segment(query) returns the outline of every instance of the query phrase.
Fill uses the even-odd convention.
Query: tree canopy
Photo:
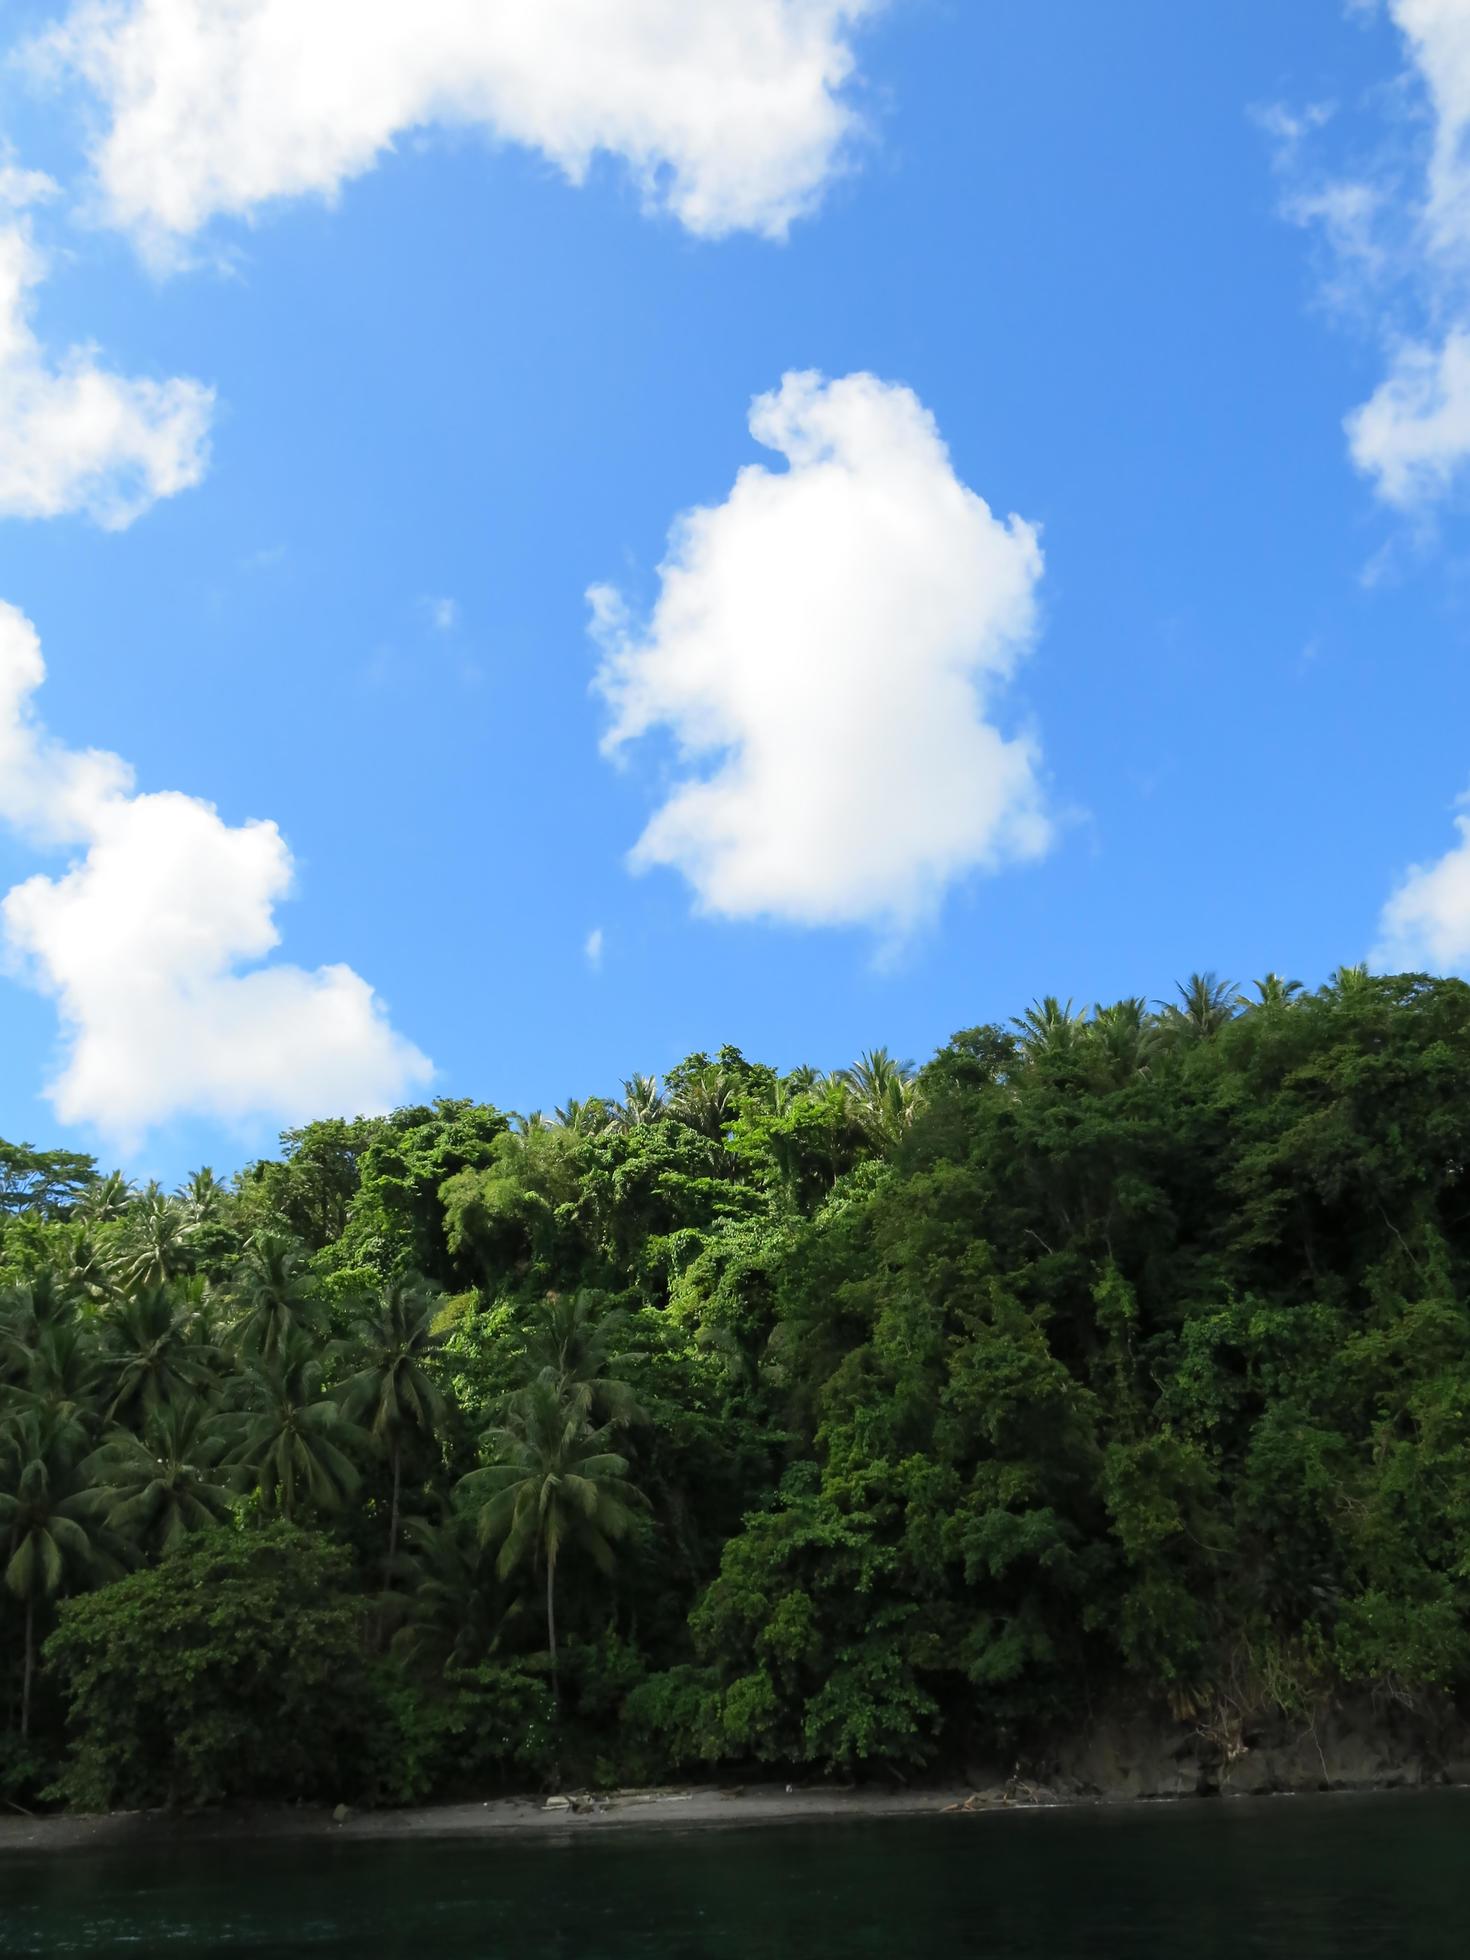
[[[878,1047],[837,1071],[772,1069],[728,1048],[525,1117],[462,1099],[288,1132],[280,1155],[225,1183],[202,1171],[171,1196],[60,1152],[0,1151],[0,1528],[7,1533],[0,1680],[18,1746],[0,1757],[18,1801],[49,1786],[81,1802],[199,1801],[240,1791],[229,1752],[251,1755],[252,1793],[421,1796],[546,1775],[622,1778],[707,1768],[916,1769],[1031,1748],[1086,1709],[1153,1708],[1222,1735],[1363,1691],[1428,1710],[1470,1696],[1470,987],[1343,968],[1315,992],[1273,974],[1247,988],[1196,973],[1166,1003],[1039,1001],[1007,1023],[964,1030],[918,1070]],[[299,1736],[323,1774],[261,1741],[314,1688],[292,1671],[291,1641],[319,1640],[343,1690]],[[200,1614],[189,1588],[208,1565],[232,1601],[229,1626]]]

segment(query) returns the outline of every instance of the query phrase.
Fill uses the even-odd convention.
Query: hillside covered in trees
[[[459,1101],[304,1127],[228,1185],[202,1170],[176,1193],[135,1189],[76,1155],[0,1145],[0,1794],[94,1806],[261,1796],[385,1801],[693,1773],[921,1771],[1006,1752],[1111,1705],[1156,1708],[1230,1734],[1269,1714],[1301,1719],[1359,1689],[1428,1709],[1470,1694],[1470,987],[1345,968],[1315,994],[1273,977],[1242,994],[1199,975],[1166,1007],[1131,999],[1082,1014],[1048,999],[1014,1023],[960,1033],[917,1073],[877,1051],[840,1074],[778,1073],[729,1049],[540,1116]]]

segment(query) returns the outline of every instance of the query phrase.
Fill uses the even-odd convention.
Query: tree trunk
[[[34,1594],[27,1594],[25,1628],[25,1650],[21,1718],[21,1735],[28,1738],[34,1661]]]
[[[559,1714],[559,1688],[554,1601],[554,1559],[548,1559],[546,1603],[549,1648],[554,1711]]]
[[[385,1591],[391,1587],[399,1531],[401,1476],[401,1440],[395,1436],[392,1454],[392,1491],[387,1559],[385,1567]]]

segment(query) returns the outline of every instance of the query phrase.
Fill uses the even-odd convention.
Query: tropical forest
[[[136,1188],[77,1153],[6,1144],[0,1157],[0,1504],[4,1796],[12,1805],[98,1808],[296,1797],[367,1804],[694,1776],[917,1779],[978,1757],[1026,1762],[1057,1726],[1100,1707],[1148,1708],[1227,1728],[1369,1692],[1432,1711],[1470,1692],[1470,987],[1346,968],[1315,992],[1273,975],[1246,989],[1197,974],[1169,1002],[1037,1003],[1012,1022],[962,1031],[919,1070],[878,1048],[838,1071],[775,1070],[728,1048],[543,1113],[457,1100],[302,1127],[228,1181],[203,1168],[176,1191]]]

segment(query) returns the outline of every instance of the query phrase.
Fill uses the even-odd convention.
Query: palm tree
[[[24,1350],[19,1385],[29,1406],[70,1424],[80,1436],[88,1433],[94,1425],[99,1386],[105,1367],[91,1328],[72,1319],[43,1322],[29,1347]]]
[[[264,1507],[291,1522],[302,1499],[324,1511],[337,1511],[355,1491],[361,1478],[349,1452],[366,1444],[366,1436],[323,1391],[323,1367],[306,1335],[294,1331],[277,1344],[270,1355],[253,1357],[240,1385],[242,1406],[226,1426],[234,1441],[231,1458],[238,1486],[255,1491]]]
[[[1264,977],[1253,982],[1258,997],[1254,1001],[1245,995],[1238,995],[1235,1002],[1239,1007],[1252,1009],[1275,1008],[1290,1005],[1296,997],[1303,992],[1303,982],[1293,979],[1287,980],[1273,970]]]
[[[1360,997],[1370,989],[1373,980],[1367,964],[1360,963],[1355,965],[1341,965],[1334,969],[1322,991],[1329,996],[1344,1000]]]
[[[1070,1052],[1084,1031],[1085,1018],[1081,1010],[1075,1010],[1071,998],[1063,1005],[1056,996],[1046,996],[1031,1005],[1021,1017],[1012,1019],[1011,1026],[1017,1030],[1019,1047],[1027,1060],[1035,1062],[1043,1056]]]
[[[621,1129],[632,1129],[657,1120],[664,1112],[664,1099],[658,1088],[657,1077],[636,1074],[623,1082],[624,1098],[622,1103],[614,1107],[610,1118],[612,1126]]]
[[[442,1420],[445,1400],[424,1364],[434,1344],[434,1320],[443,1302],[422,1280],[397,1278],[387,1282],[355,1326],[352,1337],[339,1350],[355,1356],[361,1363],[339,1391],[342,1408],[350,1419],[365,1424],[376,1447],[387,1453],[393,1481],[384,1584],[390,1582],[398,1545],[402,1467],[405,1444],[413,1437],[431,1438]]]
[[[627,1460],[610,1448],[612,1425],[589,1431],[578,1412],[559,1401],[551,1385],[538,1379],[518,1398],[511,1422],[487,1435],[497,1460],[464,1480],[472,1498],[479,1499],[478,1526],[481,1543],[498,1545],[496,1569],[502,1579],[526,1562],[545,1571],[545,1610],[554,1702],[559,1703],[555,1602],[556,1575],[563,1550],[585,1553],[602,1573],[610,1573],[616,1560],[612,1546],[626,1535],[641,1496],[626,1479]]]
[[[204,1166],[191,1174],[175,1194],[175,1199],[182,1208],[191,1224],[215,1223],[220,1219],[228,1203],[230,1194],[209,1166]]]
[[[787,1112],[802,1090],[792,1085],[791,1080],[773,1073],[766,1077],[757,1079],[745,1087],[741,1100],[742,1113],[778,1118]]]
[[[123,1301],[110,1326],[114,1391],[107,1413],[109,1420],[139,1427],[168,1403],[184,1395],[199,1393],[207,1386],[221,1358],[218,1350],[203,1337],[199,1307],[186,1296],[167,1284],[150,1284]]]
[[[92,1487],[92,1500],[109,1529],[138,1550],[155,1555],[167,1552],[191,1531],[222,1521],[229,1512],[229,1487],[220,1466],[226,1443],[215,1412],[204,1398],[196,1397],[159,1408],[149,1419],[141,1438],[126,1431],[116,1431],[82,1464],[82,1473]]]
[[[46,1268],[30,1282],[7,1288],[0,1296],[0,1365],[16,1379],[23,1379],[43,1330],[69,1323],[72,1317],[72,1303],[69,1292],[55,1271]]]
[[[715,1141],[722,1139],[733,1117],[736,1085],[732,1075],[717,1063],[708,1063],[684,1078],[667,1103],[667,1114],[700,1134]]]
[[[54,1270],[59,1283],[69,1295],[76,1295],[95,1304],[103,1303],[115,1297],[117,1289],[104,1249],[91,1235],[86,1225],[72,1228],[67,1238],[65,1252]]]
[[[554,1112],[554,1125],[579,1136],[590,1137],[600,1134],[612,1125],[612,1107],[605,1098],[595,1096],[582,1100],[570,1097],[565,1105],[557,1107]]]
[[[1215,972],[1193,972],[1187,981],[1178,985],[1180,1004],[1157,1003],[1161,1010],[1161,1028],[1171,1040],[1182,1041],[1210,1039],[1235,1016],[1237,997],[1234,982],[1219,979]]]
[[[161,1285],[190,1271],[189,1221],[184,1209],[155,1185],[151,1185],[130,1213],[127,1237],[115,1271],[118,1285],[125,1290]]]
[[[261,1229],[248,1242],[233,1281],[243,1307],[231,1331],[241,1346],[267,1359],[273,1357],[295,1331],[311,1331],[320,1325],[321,1313],[317,1287],[299,1243],[283,1234]]]
[[[861,1125],[875,1141],[889,1145],[897,1142],[912,1119],[916,1105],[915,1072],[913,1062],[895,1060],[884,1046],[864,1052],[855,1064],[837,1072],[837,1079],[852,1097]]]
[[[114,1170],[90,1185],[75,1208],[75,1217],[92,1225],[110,1223],[125,1216],[136,1194],[133,1186],[120,1170]]]
[[[1110,1074],[1121,1082],[1146,1072],[1157,1046],[1158,1032],[1150,1019],[1145,999],[1136,996],[1124,998],[1110,1005],[1095,1004],[1091,1020],[1085,1025],[1088,1045],[1106,1058]]]
[[[810,1064],[801,1064],[792,1069],[782,1080],[787,1095],[818,1094],[825,1088],[828,1079],[824,1072]]]
[[[88,1494],[79,1485],[75,1470],[78,1439],[76,1427],[66,1416],[31,1409],[14,1420],[0,1438],[0,1536],[9,1551],[3,1577],[7,1591],[24,1603],[24,1654],[20,1734],[28,1736],[35,1660],[36,1610],[100,1562],[100,1550],[87,1526]]]
[[[627,1424],[643,1419],[631,1385],[607,1373],[622,1364],[614,1348],[627,1331],[627,1315],[619,1310],[603,1311],[603,1295],[584,1290],[572,1295],[550,1293],[536,1311],[525,1335],[525,1359],[529,1382],[547,1384],[561,1403],[587,1423],[597,1414],[604,1422]]]
[[[506,1613],[499,1598],[491,1563],[470,1520],[452,1514],[436,1525],[417,1517],[404,1521],[405,1550],[397,1560],[398,1572],[409,1584],[396,1603],[397,1627],[393,1642],[395,1651],[447,1667],[473,1665],[490,1650]]]

